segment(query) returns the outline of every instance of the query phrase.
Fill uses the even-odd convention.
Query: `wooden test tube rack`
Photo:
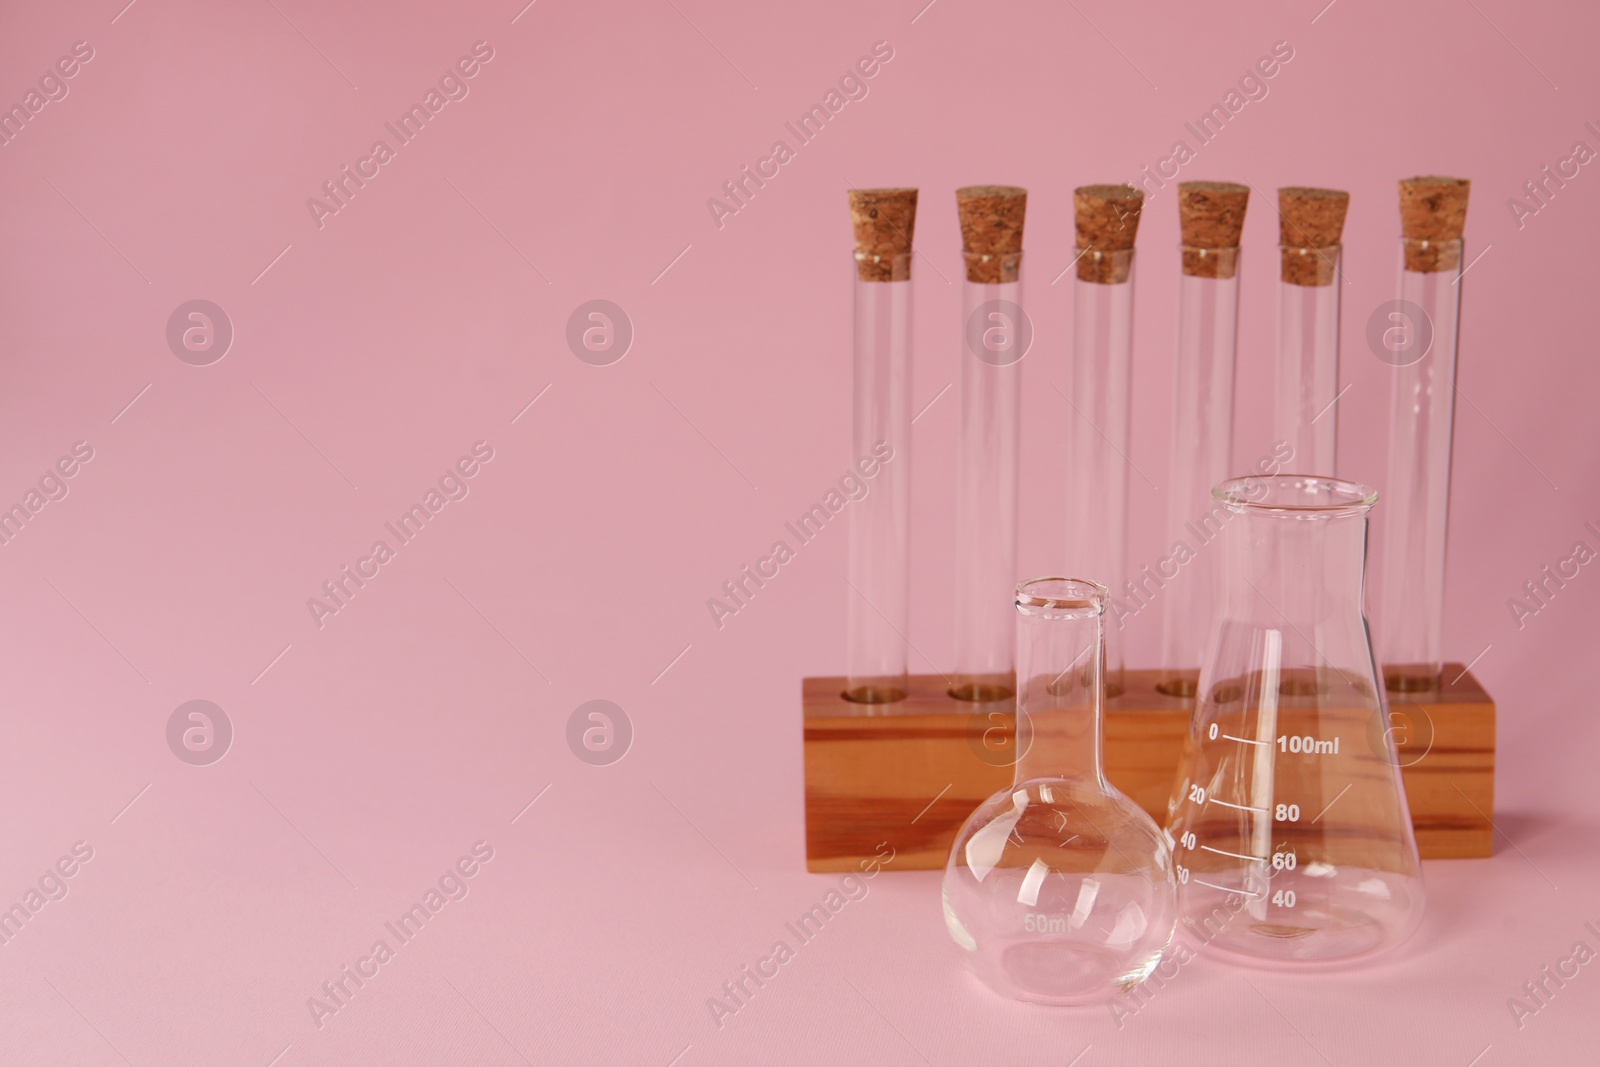
[[[958,828],[979,803],[1011,783],[1013,768],[992,753],[1015,723],[1004,705],[976,705],[951,698],[940,675],[914,675],[905,701],[871,706],[845,701],[842,677],[810,677],[803,680],[807,868],[814,872],[859,870],[863,860],[881,860],[884,842],[895,851],[891,870],[943,868]],[[1424,859],[1488,857],[1492,852],[1496,706],[1472,675],[1456,663],[1445,667],[1440,691],[1390,694],[1391,724],[1420,853]],[[1107,700],[1104,760],[1109,782],[1162,822],[1189,722],[1193,701],[1166,696],[1154,688],[1160,671],[1124,671],[1126,691]]]

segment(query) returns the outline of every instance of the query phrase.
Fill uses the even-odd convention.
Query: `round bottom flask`
[[[943,910],[948,931],[961,950],[968,969],[995,991],[1015,999],[1052,1004],[1100,1003],[1143,982],[1159,962],[1173,934],[1177,915],[1176,888],[1167,841],[1152,819],[1104,780],[1101,758],[1104,687],[1103,617],[1108,597],[1103,587],[1077,579],[1041,578],[1018,585],[1017,743],[1020,754],[1013,785],[984,802],[966,821],[954,842],[943,880]]]

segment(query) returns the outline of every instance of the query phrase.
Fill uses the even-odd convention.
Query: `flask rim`
[[[1288,473],[1254,475],[1226,480],[1212,489],[1212,497],[1234,512],[1292,514],[1298,517],[1333,517],[1365,513],[1378,501],[1378,492],[1362,483],[1324,476]]]
[[[1057,619],[1068,618],[1090,618],[1104,615],[1109,599],[1109,590],[1104,586],[1091,580],[1059,576],[1046,576],[1025,580],[1016,586],[1016,608],[1019,613],[1032,616],[1046,616]]]

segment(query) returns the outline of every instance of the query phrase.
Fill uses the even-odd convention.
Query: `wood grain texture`
[[[844,701],[842,677],[815,677],[803,679],[807,867],[814,872],[855,870],[885,843],[896,851],[892,869],[935,869],[944,866],[952,839],[967,815],[988,796],[1010,784],[1011,708],[1006,704],[978,705],[951,700],[941,675],[915,675],[907,699],[892,705],[861,705]],[[1449,665],[1443,678],[1456,680],[1433,694],[1391,694],[1391,723],[1419,848],[1424,859],[1487,857],[1492,853],[1495,710],[1492,700],[1460,665]],[[1162,823],[1167,803],[1189,723],[1191,702],[1156,692],[1157,671],[1127,671],[1125,693],[1108,701],[1104,755],[1108,780]]]

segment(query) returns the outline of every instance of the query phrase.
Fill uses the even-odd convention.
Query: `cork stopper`
[[[1128,185],[1089,185],[1074,189],[1074,206],[1077,247],[1081,253],[1077,261],[1077,275],[1080,280],[1101,284],[1122,284],[1128,280],[1131,267],[1131,256],[1116,254],[1133,250],[1143,203],[1143,191]]]
[[[886,188],[882,189],[850,189],[848,196],[854,234],[858,277],[863,281],[891,281],[909,278],[918,190],[914,188]]]
[[[1008,283],[1018,281],[1023,238],[1027,191],[1021,187],[986,185],[964,187],[956,190],[957,203],[968,281],[983,284]]]
[[[1469,180],[1435,176],[1420,176],[1399,181],[1399,192],[1402,233],[1406,240],[1405,270],[1428,273],[1452,269],[1459,267],[1459,248],[1455,246],[1440,247],[1462,238],[1470,186]]]
[[[1284,187],[1279,189],[1281,277],[1284,282],[1304,286],[1326,286],[1334,283],[1337,253],[1322,251],[1340,246],[1350,195],[1340,190],[1303,187]]]
[[[1224,182],[1192,181],[1179,184],[1178,201],[1183,249],[1183,273],[1192,276],[1224,279],[1235,277],[1238,260],[1237,254],[1250,191],[1249,186]]]

